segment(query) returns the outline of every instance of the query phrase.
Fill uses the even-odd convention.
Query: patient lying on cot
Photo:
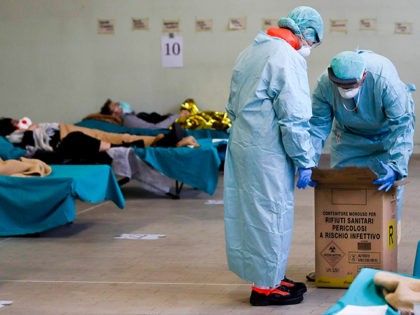
[[[116,102],[108,98],[101,108],[99,114],[93,114],[86,117],[86,118],[103,120],[116,123],[125,127],[129,128],[152,129],[168,129],[179,117],[188,117],[189,113],[187,110],[180,110],[178,114],[172,114],[162,115],[155,113],[135,113],[129,104],[125,102]]]
[[[28,127],[23,129],[19,128],[19,121],[11,118],[0,118],[0,136],[6,137],[10,142],[27,150],[27,157],[34,157],[43,160],[38,152],[56,152],[65,159],[88,159],[94,161],[100,160],[110,165],[111,159],[105,152],[112,147],[121,146],[128,147],[132,146],[141,147],[153,146],[158,147],[179,147],[183,146],[198,147],[199,145],[194,137],[190,136],[184,137],[184,132],[178,124],[174,124],[172,130],[167,134],[161,134],[154,136],[150,136],[110,133],[98,130],[60,123],[47,123],[33,124]]]

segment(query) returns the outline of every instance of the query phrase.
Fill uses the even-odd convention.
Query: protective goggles
[[[320,45],[320,42],[314,42],[306,40],[304,37],[300,36],[298,37],[300,38],[302,42],[302,46],[304,46],[306,44],[307,47],[308,45],[311,49],[314,48],[315,48]]]
[[[356,78],[346,79],[342,79],[337,77],[334,73],[331,67],[328,67],[328,75],[330,80],[335,84],[340,87],[345,88],[343,89],[348,89],[356,87],[359,85],[360,79],[359,82]]]
[[[311,48],[315,48],[320,45],[321,42],[316,31],[312,28],[308,28],[304,30],[300,36],[301,39],[308,44]],[[310,38],[316,40],[314,41],[308,40],[307,38]]]

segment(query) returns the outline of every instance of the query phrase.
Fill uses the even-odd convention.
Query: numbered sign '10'
[[[172,36],[174,37],[166,36],[162,36],[161,41],[161,45],[162,67],[183,67],[183,38],[178,36]]]

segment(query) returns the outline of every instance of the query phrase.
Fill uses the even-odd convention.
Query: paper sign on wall
[[[135,30],[149,30],[149,18],[132,18],[132,29]]]
[[[361,30],[374,31],[376,30],[377,20],[374,18],[362,18],[364,19],[360,19],[359,29]]]
[[[348,20],[346,19],[336,20],[338,19],[330,19],[330,31],[333,32],[343,32],[347,33],[347,26]]]
[[[99,19],[98,22],[98,34],[114,34],[115,25],[115,21],[112,19]]]
[[[408,23],[398,22],[396,23],[395,24],[394,33],[397,34],[412,34],[412,23]]]
[[[171,67],[183,67],[183,38],[180,36],[175,36],[172,35],[168,36],[161,36],[161,46],[162,66],[170,68]]]
[[[246,18],[244,17],[240,18],[230,18],[228,22],[228,30],[234,31],[237,30],[245,30],[246,28]]]
[[[180,31],[180,21],[178,20],[163,20],[162,27],[162,31],[168,33],[175,33]]]
[[[195,26],[196,24],[196,32],[205,32],[212,31],[213,27],[213,20],[211,19],[196,19]]]
[[[267,19],[263,19],[262,24],[262,29],[266,31],[267,30],[270,28],[277,28],[278,26],[278,19],[274,19],[266,18]]]

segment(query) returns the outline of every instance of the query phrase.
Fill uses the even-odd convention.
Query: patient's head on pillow
[[[17,127],[18,121],[14,119],[10,118],[0,118],[0,136],[6,136],[10,134],[17,129]]]
[[[113,113],[110,107],[111,104],[113,103],[111,99],[107,99],[106,101],[101,108],[100,113],[106,115],[111,115]]]
[[[106,115],[110,115],[119,116],[123,114],[123,111],[118,102],[115,102],[110,99],[107,99],[107,100],[101,108],[100,113],[101,114]]]

